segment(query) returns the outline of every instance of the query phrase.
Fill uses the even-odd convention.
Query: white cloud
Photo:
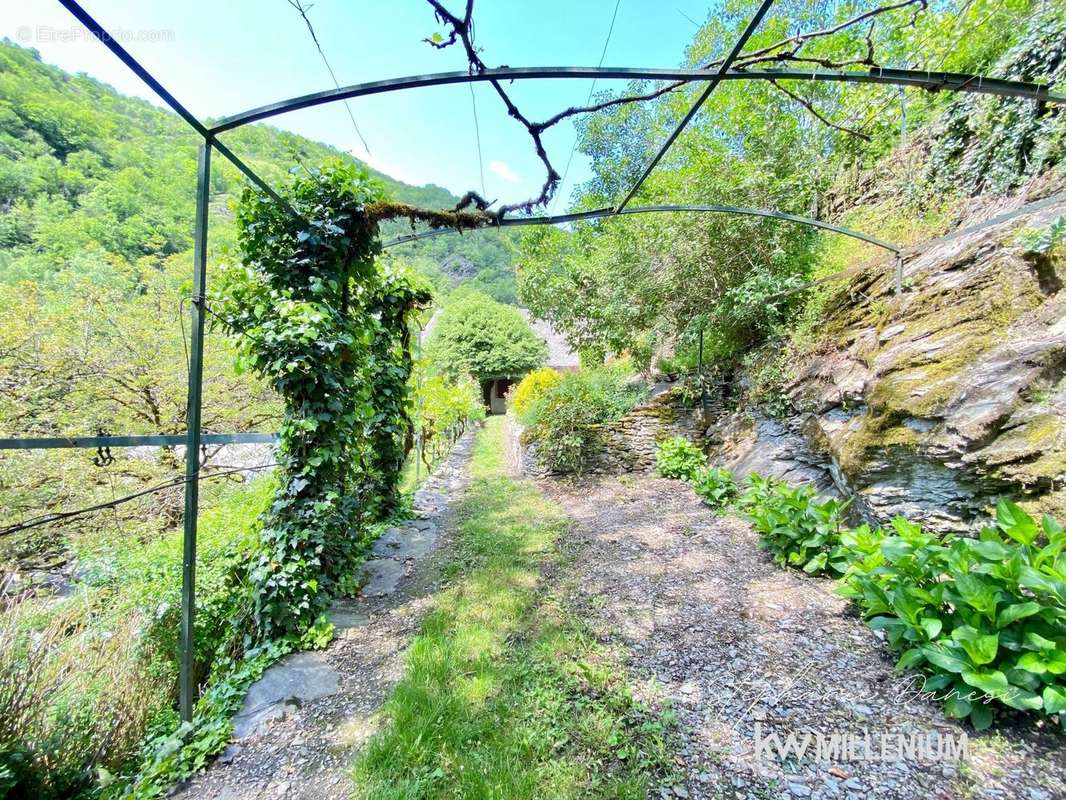
[[[519,176],[510,168],[506,162],[498,160],[490,161],[488,166],[490,171],[506,182],[516,184],[520,182]]]

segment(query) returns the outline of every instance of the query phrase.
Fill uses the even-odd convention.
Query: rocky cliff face
[[[826,492],[853,496],[859,513],[882,522],[899,513],[937,530],[962,530],[979,525],[988,508],[1000,495],[1019,498],[1032,508],[1066,519],[1066,295],[1062,290],[1066,263],[1027,244],[1026,230],[1045,229],[1066,213],[1066,181],[1061,176],[1010,200],[980,202],[955,232],[905,253],[902,293],[896,295],[893,262],[853,279],[829,310],[823,344],[797,362],[787,392],[793,409],[779,421],[743,415],[719,416],[708,429],[712,458],[742,473],[752,470],[813,482]]]

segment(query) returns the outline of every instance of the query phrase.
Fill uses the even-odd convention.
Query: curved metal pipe
[[[1066,103],[1066,95],[1052,92],[1047,85],[990,78],[969,74],[900,69],[874,68],[864,72],[833,70],[788,70],[784,69],[732,70],[722,74],[705,70],[601,67],[505,67],[472,74],[465,71],[446,72],[373,81],[304,95],[251,109],[222,119],[208,130],[214,135],[251,123],[289,112],[346,99],[424,87],[498,80],[559,79],[683,80],[689,82],[705,82],[715,80],[790,80],[885,84],[916,87],[934,91],[943,90],[996,95]]]
[[[678,212],[722,213],[769,218],[792,222],[826,230],[863,241],[897,254],[901,252],[901,248],[861,232],[815,219],[769,209],[749,208],[715,205],[656,205],[630,208],[617,211],[613,208],[602,208],[560,215],[548,216],[505,218],[498,223],[499,227],[558,224],[575,221],[632,214]],[[445,234],[460,232],[454,228],[437,228],[401,236],[384,243],[384,248]]]

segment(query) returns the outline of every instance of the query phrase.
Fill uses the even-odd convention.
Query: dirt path
[[[621,477],[567,484],[544,480],[540,485],[573,518],[572,543],[577,555],[574,603],[604,638],[626,645],[636,674],[647,679],[646,692],[670,699],[678,714],[684,738],[678,760],[682,780],[660,791],[662,798],[1003,798],[1007,800],[1050,800],[1066,797],[1066,737],[1029,725],[978,736],[943,716],[936,706],[917,698],[913,681],[893,671],[893,660],[877,636],[849,613],[846,602],[832,594],[833,583],[779,570],[757,547],[757,537],[743,521],[713,515],[683,483],[647,477]],[[884,741],[889,759],[881,761],[778,760],[776,751],[756,757],[756,726],[762,735],[811,732],[869,734],[876,754]],[[943,737],[969,734],[969,757],[961,763],[890,758],[898,749],[895,734]]]
[[[471,430],[459,442],[445,463],[425,482],[415,497],[416,520],[389,530],[375,545],[375,558],[367,563],[368,582],[357,600],[336,602],[332,613],[339,635],[324,652],[292,654],[271,668],[250,691],[243,711],[235,720],[235,743],[206,771],[179,788],[173,796],[188,800],[252,800],[258,798],[294,798],[310,800],[348,800],[352,789],[348,773],[358,748],[372,734],[373,715],[402,676],[404,652],[439,585],[440,567],[446,556],[451,510],[468,485],[467,467],[475,434]]]

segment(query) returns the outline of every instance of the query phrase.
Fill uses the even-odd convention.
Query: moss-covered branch
[[[469,230],[498,224],[498,215],[486,211],[434,210],[424,209],[404,203],[389,201],[380,201],[368,205],[366,211],[368,218],[375,223],[399,219],[408,219],[413,229],[418,222],[426,223],[434,228],[450,228],[460,230]]]

